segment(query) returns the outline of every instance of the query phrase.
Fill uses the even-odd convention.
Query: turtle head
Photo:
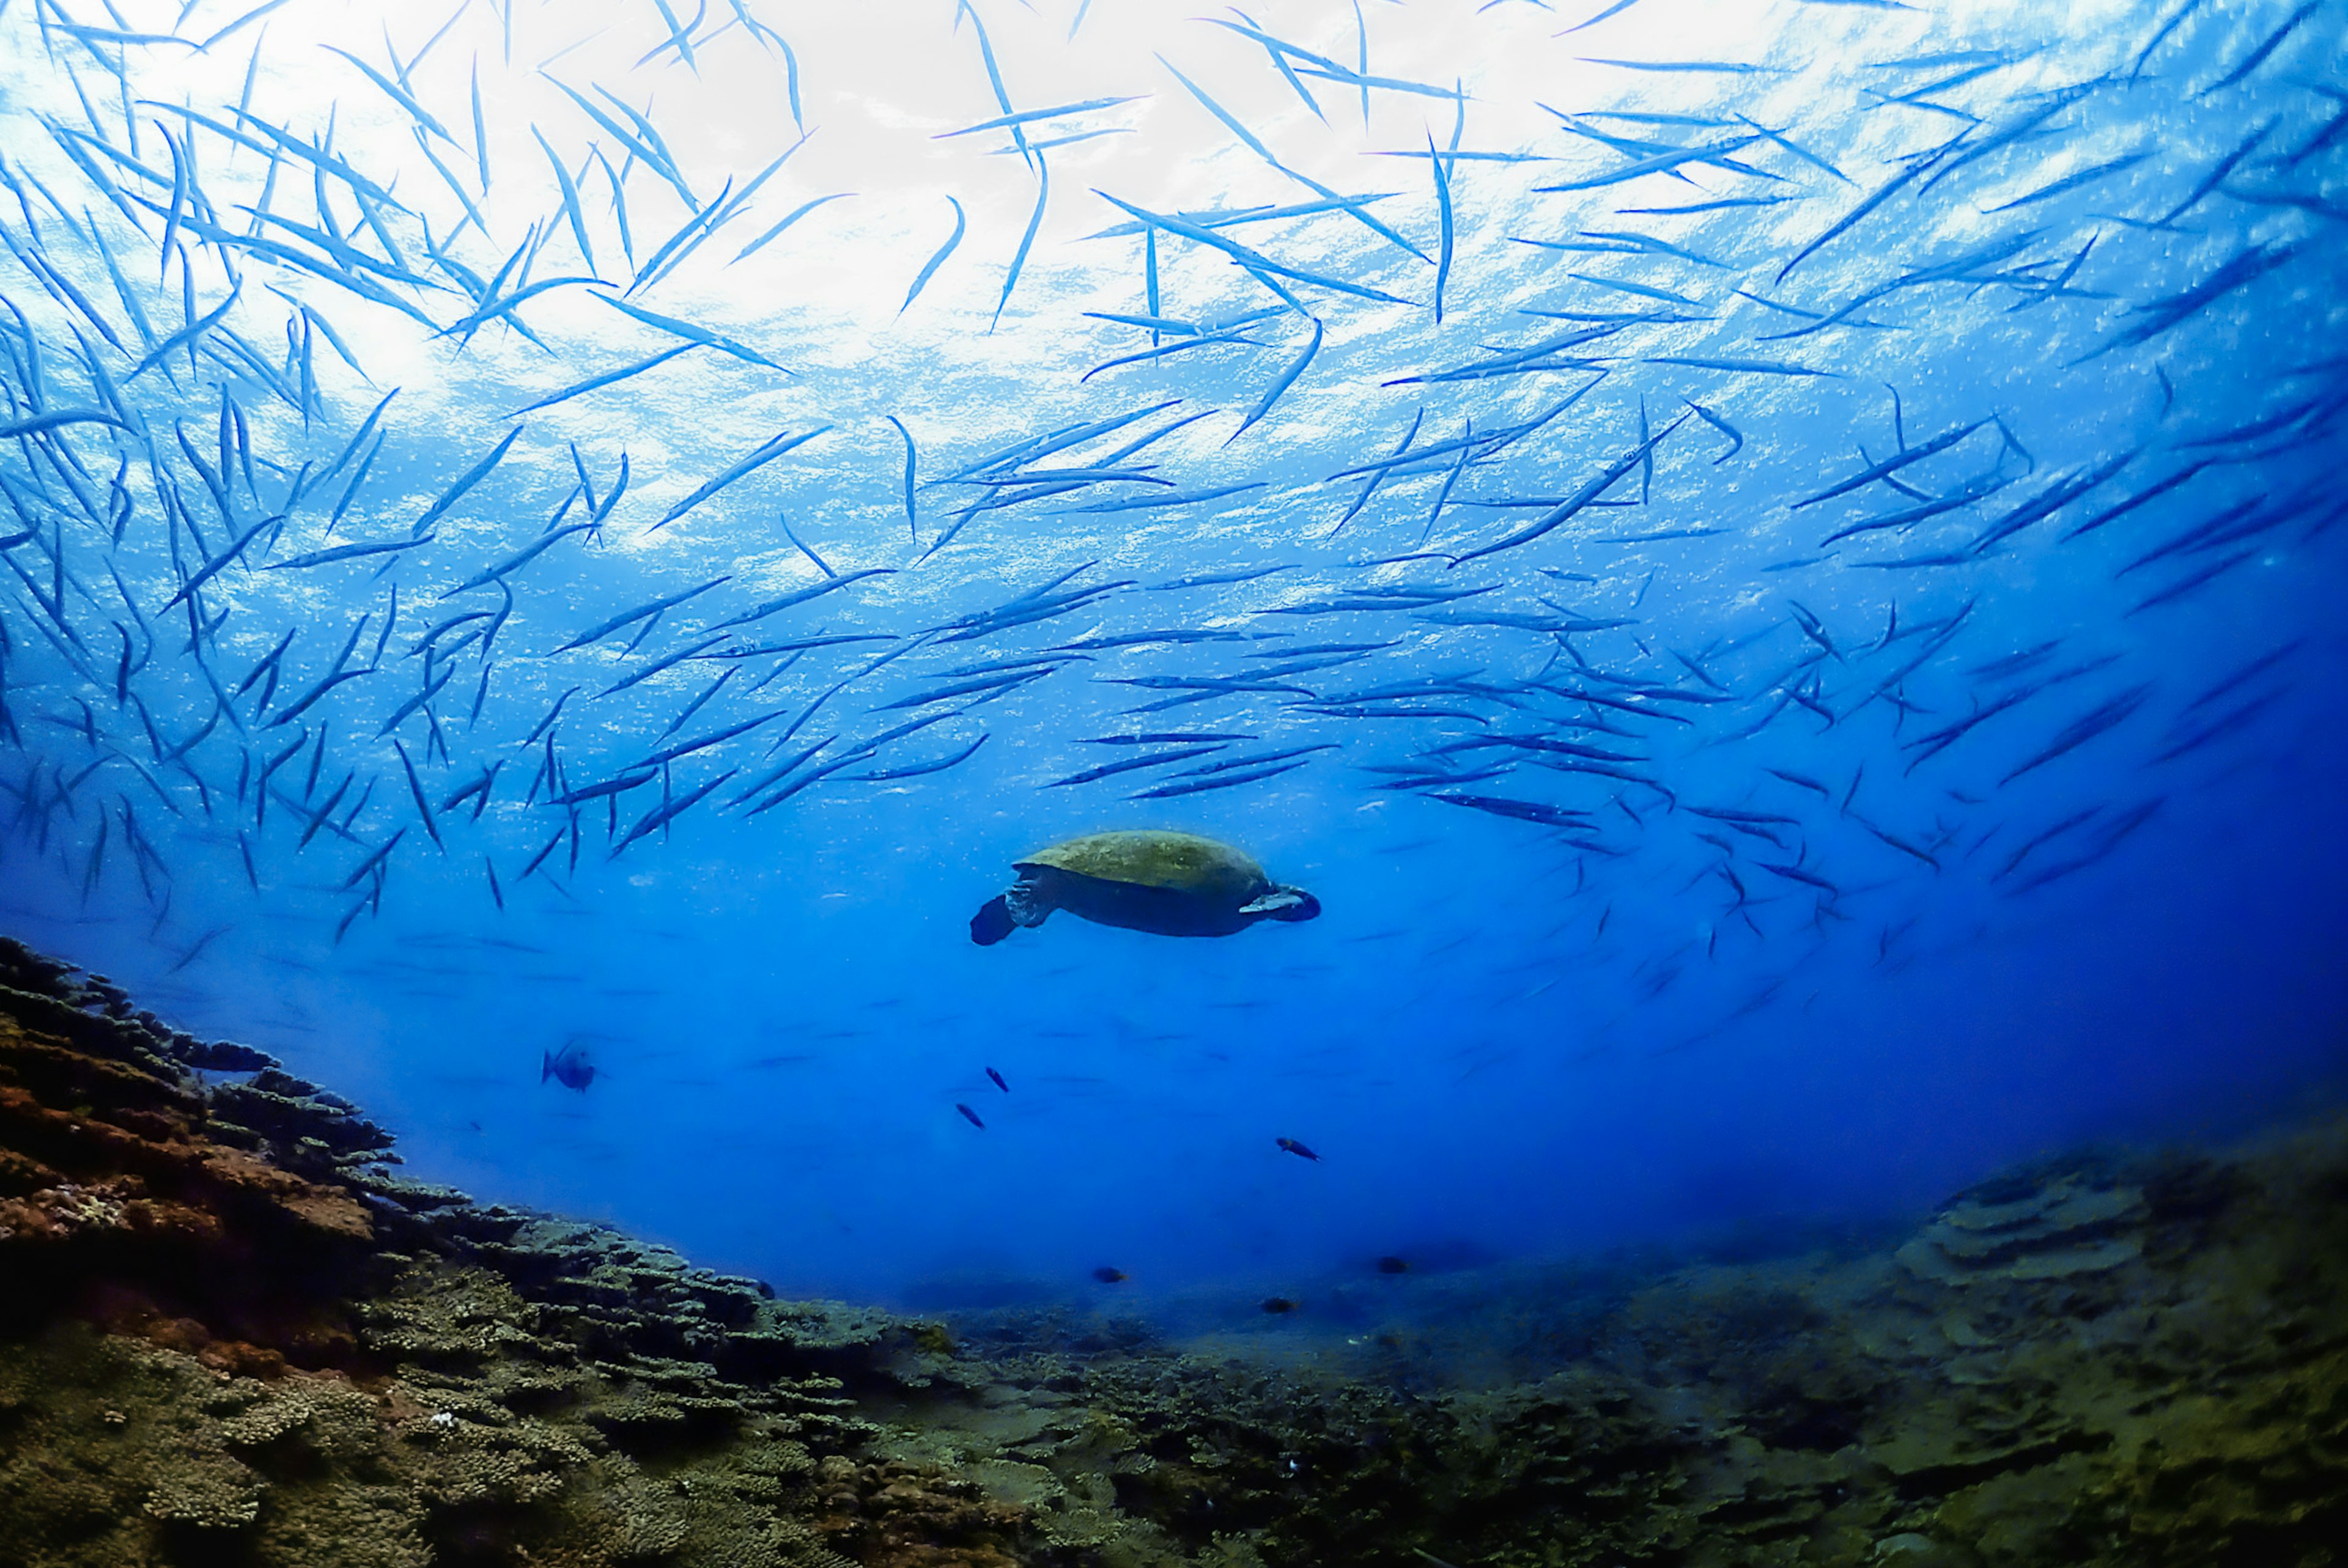
[[[1323,912],[1320,901],[1313,895],[1300,888],[1281,885],[1275,891],[1247,907],[1248,911],[1261,917],[1288,922],[1302,922],[1316,918]]]

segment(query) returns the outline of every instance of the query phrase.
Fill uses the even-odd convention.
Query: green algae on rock
[[[424,1568],[424,1564],[741,1564],[796,1568],[1421,1568],[1894,1564],[1899,1568],[2167,1568],[2335,1563],[2348,1531],[2348,1122],[2332,1122],[2226,1155],[2093,1153],[1976,1185],[1907,1236],[1749,1263],[1626,1260],[1412,1278],[1406,1293],[1328,1293],[1362,1327],[1317,1337],[1293,1325],[1184,1348],[1139,1322],[1056,1308],[924,1321],[839,1304],[793,1302],[602,1228],[492,1204],[397,1175],[388,1134],[259,1052],[174,1031],[108,983],[0,939],[0,1568]]]

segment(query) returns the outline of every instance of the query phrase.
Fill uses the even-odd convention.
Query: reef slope
[[[2291,1565],[2331,1564],[2348,1532],[2348,1141],[2335,1122],[2227,1154],[2082,1154],[1964,1193],[1897,1245],[1739,1264],[1548,1268],[1324,1290],[1292,1327],[1182,1348],[1142,1325],[1066,1310],[928,1321],[833,1304],[791,1302],[610,1231],[489,1204],[398,1177],[390,1136],[337,1097],[244,1046],[202,1042],[136,1009],[118,988],[0,938],[0,1568],[654,1563],[887,1568],[1317,1564],[1557,1568],[1583,1564]]]

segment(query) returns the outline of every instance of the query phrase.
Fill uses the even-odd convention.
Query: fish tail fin
[[[552,1073],[552,1061],[551,1053],[542,1050],[541,1073],[541,1084],[547,1081]]]
[[[1004,897],[998,896],[985,902],[970,921],[971,939],[979,946],[993,946],[1007,938],[1017,927],[1017,924],[1008,908]]]

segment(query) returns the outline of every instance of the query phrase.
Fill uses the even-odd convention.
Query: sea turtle
[[[1013,863],[1018,879],[1004,894],[988,901],[971,920],[971,938],[981,946],[997,944],[1019,927],[1039,927],[1053,910],[1062,908],[1093,922],[1171,936],[1222,936],[1239,931],[1259,920],[1308,921],[1320,914],[1320,902],[1309,892],[1272,882],[1258,863],[1240,849],[1198,835],[1167,829],[1099,833],[1058,843]]]

